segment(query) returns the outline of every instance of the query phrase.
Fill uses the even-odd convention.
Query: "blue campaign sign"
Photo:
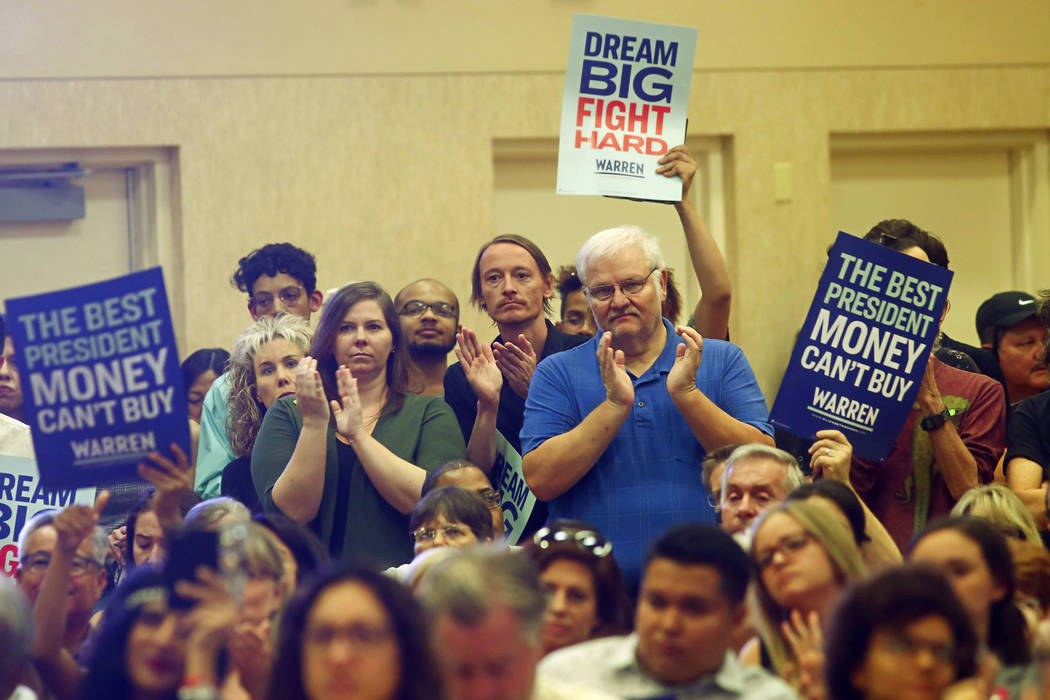
[[[76,487],[137,480],[136,465],[151,451],[170,452],[169,444],[176,443],[189,455],[190,440],[185,395],[161,268],[155,268],[99,283],[44,294],[7,300],[7,324],[22,377],[25,415],[31,428],[41,482],[49,488]]]
[[[881,462],[892,449],[917,395],[939,326],[952,277],[949,270],[841,232],[829,254],[829,258],[769,417],[775,425],[811,440],[819,429],[837,428],[852,442],[855,454]]]

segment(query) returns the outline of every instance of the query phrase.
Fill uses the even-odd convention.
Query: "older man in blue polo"
[[[611,542],[630,585],[637,588],[645,545],[671,525],[683,521],[715,522],[701,478],[701,462],[707,451],[729,444],[754,443],[773,444],[766,403],[742,350],[727,342],[702,338],[692,327],[674,326],[661,316],[661,304],[666,293],[666,266],[657,241],[638,227],[628,226],[598,232],[583,245],[575,263],[600,332],[589,342],[544,360],[538,367],[529,392],[521,435],[524,476],[537,497],[550,503],[550,517],[570,517],[587,521],[602,531]]]

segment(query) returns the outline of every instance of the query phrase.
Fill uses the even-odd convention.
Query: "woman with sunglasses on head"
[[[836,598],[849,581],[864,576],[868,571],[851,532],[819,504],[805,501],[788,501],[763,513],[753,527],[751,555],[755,571],[752,609],[761,637],[761,646],[750,645],[741,652],[745,662],[767,666],[804,692],[812,691],[815,684],[823,683],[823,630]]]
[[[909,556],[910,561],[930,564],[942,571],[969,613],[979,642],[993,652],[1003,666],[1024,665],[1029,659],[1025,619],[1013,602],[1015,583],[1011,554],[1003,536],[987,521],[974,517],[949,517],[933,524],[913,542]]]
[[[286,607],[279,627],[276,657],[272,679],[266,698],[270,700],[325,700],[349,697],[377,700],[420,700],[441,697],[441,684],[426,636],[426,627],[421,610],[406,588],[389,577],[364,569],[337,567],[326,571],[300,589]]]
[[[426,473],[447,460],[464,457],[465,445],[451,409],[440,397],[424,397],[410,392],[415,387],[397,313],[389,296],[374,282],[346,284],[329,298],[314,337],[310,355],[301,361],[295,373],[296,400],[280,399],[267,411],[252,453],[252,478],[265,510],[277,510],[314,530],[335,557],[348,556],[367,559],[380,568],[399,565],[412,559],[412,541],[408,534],[408,515],[417,504]]]
[[[537,532],[532,540],[524,545],[540,572],[540,580],[550,596],[542,631],[543,654],[591,639],[629,633],[632,628],[633,613],[621,572],[612,553],[612,545],[590,525],[579,521],[556,519]]]

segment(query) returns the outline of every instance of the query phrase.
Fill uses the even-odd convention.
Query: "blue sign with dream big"
[[[841,232],[829,253],[829,258],[769,417],[777,426],[812,440],[817,430],[832,428],[840,429],[852,443],[856,454],[881,462],[892,449],[917,395],[939,326],[952,276],[949,270]]]
[[[185,397],[161,268],[155,268],[107,281],[66,290],[7,300],[7,324],[21,374],[26,418],[31,427],[41,482],[49,488],[83,486],[137,480],[136,465],[151,451],[169,452],[169,444],[175,442],[189,455],[189,431]]]

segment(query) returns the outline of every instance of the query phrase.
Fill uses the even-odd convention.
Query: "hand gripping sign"
[[[817,431],[831,427],[841,430],[853,444],[855,453],[880,462],[889,454],[916,398],[937,335],[952,277],[949,270],[841,232],[835,242],[769,417],[776,425],[798,435],[812,439]]]
[[[173,441],[189,454],[189,431],[185,397],[161,268],[155,268],[95,284],[7,301],[8,325],[22,376],[25,414],[31,427],[41,481],[47,488],[63,488],[138,480],[135,466],[151,451],[167,452]]]

